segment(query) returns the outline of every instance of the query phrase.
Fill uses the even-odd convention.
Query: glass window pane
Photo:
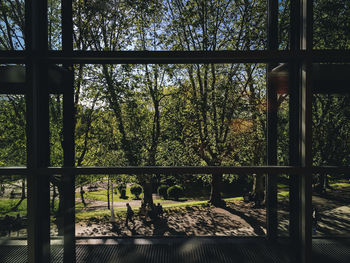
[[[27,225],[28,221],[27,210],[27,181],[25,176],[10,175],[8,176],[0,176],[0,237],[1,241],[0,250],[0,258],[2,262],[13,262],[12,258],[15,258],[19,255],[24,255],[23,262],[26,262],[27,240]]]
[[[313,165],[318,166],[350,166],[350,139],[349,135],[350,123],[350,89],[348,88],[350,67],[349,64],[314,64],[313,71],[313,109],[312,113],[313,147]],[[349,178],[349,174],[337,173],[322,173],[313,175],[313,204],[314,212],[313,216],[314,224],[313,235],[318,236],[349,236],[350,217],[348,193],[350,189]]]
[[[349,29],[350,23],[350,5],[349,1],[343,0],[334,0],[330,1],[326,0],[314,0],[314,23],[313,27],[314,47],[316,49],[342,49],[342,50],[350,48],[350,33]]]
[[[284,237],[289,236],[289,224],[290,216],[289,212],[291,208],[290,207],[289,197],[290,187],[289,175],[285,174],[282,174],[278,176],[277,183],[277,205],[278,211],[277,209],[278,223],[278,236],[280,236]]]
[[[264,49],[266,40],[266,26],[267,10],[265,1],[231,1],[227,0],[215,1],[200,1],[186,0],[176,1],[172,0],[152,1],[139,0],[135,1],[121,1],[117,0],[99,1],[86,1],[74,0],[73,5],[73,10],[75,50],[186,50],[249,50]]]
[[[350,237],[350,210],[349,205],[350,199],[349,195],[350,189],[349,175],[345,174],[329,174],[325,173],[323,174],[313,174],[313,195],[312,199],[313,205],[313,212],[312,216],[313,224],[313,237]]]
[[[243,198],[245,188],[250,188],[254,180],[252,176],[228,174],[224,175],[225,185],[222,196],[227,206],[221,208],[210,206],[208,202],[210,194],[210,175],[203,174],[199,175],[186,174],[160,175],[79,175],[76,179],[76,237],[123,236],[250,236],[266,236],[266,214],[264,206],[258,206],[253,202]],[[145,190],[147,186],[145,179],[149,180],[150,186],[151,202],[147,201]],[[265,179],[262,175],[260,179]]]
[[[350,166],[350,139],[349,135],[350,121],[350,90],[348,84],[350,80],[349,76],[350,68],[349,64],[314,64],[313,83],[313,128],[313,164],[317,166]]]
[[[25,27],[25,17],[24,0],[5,0],[1,1],[0,10],[0,50],[21,50],[25,49],[24,33]]]
[[[61,50],[62,48],[62,26],[61,5],[61,1],[57,0],[48,0],[48,49],[51,50]]]
[[[77,118],[76,127],[76,158],[78,166],[130,166],[158,165],[163,166],[250,165],[262,165],[266,163],[266,111],[265,64],[213,64],[206,65],[78,65],[75,79],[77,88],[76,93]]]
[[[26,110],[25,95],[0,95],[0,162],[0,166],[10,167],[15,166],[26,166],[26,121],[25,116]]]
[[[280,50],[288,50],[289,48],[290,42],[289,44],[290,38],[290,0],[279,0],[278,3],[279,4],[278,9],[278,46]]]
[[[50,119],[50,166],[54,166],[63,167],[63,95],[59,94],[50,95],[49,103]]]

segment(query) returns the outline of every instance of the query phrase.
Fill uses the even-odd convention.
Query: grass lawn
[[[350,187],[350,183],[345,182],[342,182],[338,183],[332,183],[329,185],[335,189],[340,189],[348,187]]]
[[[101,190],[100,190],[92,192],[88,192],[86,191],[84,195],[84,198],[98,201],[103,201],[107,202],[107,189],[103,189]],[[130,189],[128,186],[126,189],[126,195],[127,199],[122,199],[119,197],[120,195],[119,193],[115,194],[114,192],[113,197],[114,201],[124,201],[133,200],[134,197],[135,196],[131,194]],[[76,192],[76,198],[80,198],[81,197],[80,192]],[[142,198],[143,197],[143,193],[139,196]],[[110,201],[111,199],[111,194],[110,196]]]
[[[104,189],[92,192],[85,192],[84,197],[86,199],[108,202],[107,195],[107,190],[105,189]],[[130,189],[128,186],[126,189],[126,199],[121,199],[119,193],[113,195],[114,202],[129,201],[136,200],[134,195],[131,194]],[[189,199],[194,199],[194,198],[198,199],[202,199],[205,198],[201,196],[199,197],[190,196],[187,196],[179,198],[179,201],[186,201]],[[170,200],[171,199],[156,199],[152,201],[155,203],[163,203]],[[76,198],[80,199],[80,192],[76,192]],[[142,193],[139,200],[142,200],[143,196],[143,193]],[[110,196],[110,202],[111,200],[111,194]],[[205,199],[209,198],[207,197],[207,195]]]
[[[285,184],[281,183],[278,183],[277,186],[277,188],[283,189],[284,188],[289,188],[289,186]]]
[[[17,209],[17,211],[9,211],[21,200],[19,199],[0,199],[0,217],[5,217],[3,216],[7,215],[15,217],[19,213],[21,217],[27,215],[27,199],[24,199]]]
[[[284,199],[289,197],[289,191],[281,191],[283,192],[278,192],[278,198],[279,200]]]
[[[88,211],[82,211],[76,212],[76,218],[77,222],[82,221],[93,221],[108,220],[110,219],[111,211],[107,209],[100,209],[102,210]],[[163,205],[163,209],[171,211],[174,211],[188,207],[203,207],[210,206],[210,204],[208,204],[208,200],[203,200],[205,201],[195,201],[170,204],[167,204]],[[122,207],[124,208],[118,208],[114,209],[116,217],[126,217],[126,208]],[[227,202],[232,202],[240,200],[243,200],[243,197],[236,197],[232,198],[225,198],[224,200]],[[138,207],[134,207],[133,210],[137,213],[139,209]],[[156,199],[155,202],[156,204]]]

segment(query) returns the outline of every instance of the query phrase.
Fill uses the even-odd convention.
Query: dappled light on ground
[[[170,208],[165,210],[162,216],[153,220],[136,215],[134,219],[134,223],[129,223],[127,227],[125,225],[125,219],[117,215],[117,221],[113,227],[112,223],[107,220],[103,220],[99,222],[94,222],[90,221],[78,223],[76,227],[76,232],[77,236],[254,236],[266,234],[265,219],[265,208],[253,208],[253,203],[244,203],[243,201],[229,202],[226,208],[219,208],[211,207],[207,205],[178,208]]]

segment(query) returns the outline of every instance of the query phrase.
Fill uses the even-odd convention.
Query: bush
[[[120,194],[120,198],[122,199],[126,199],[126,185],[125,183],[121,183],[119,184],[118,184],[117,188]]]
[[[127,199],[128,197],[126,195],[126,189],[121,189],[120,196],[121,199]]]
[[[167,190],[167,194],[169,198],[176,200],[178,200],[178,199],[183,192],[183,188],[182,187],[178,185],[174,185],[174,186],[168,188]]]
[[[136,198],[136,199],[140,199],[139,197],[143,190],[141,186],[137,184],[135,184],[131,186],[130,191]]]
[[[157,190],[159,196],[164,197],[162,198],[166,199],[168,198],[167,191],[169,187],[168,185],[160,185]]]

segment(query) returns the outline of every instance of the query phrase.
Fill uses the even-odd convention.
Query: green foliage
[[[349,49],[350,47],[349,16],[350,18],[350,5],[349,1],[345,0],[314,0],[314,26],[313,24],[314,32],[314,49]]]
[[[158,65],[75,65],[75,105],[76,113],[75,140],[76,166],[181,166],[262,165],[266,163],[266,64],[228,64]],[[120,1],[102,0],[73,0],[74,48],[80,50],[118,51],[123,50],[182,50],[186,51],[247,50],[266,49],[266,33],[267,9],[266,1],[258,0],[234,1],[226,0],[214,1],[176,0],[160,1]],[[350,101],[349,96],[315,94],[313,104],[313,165],[350,165],[350,141],[349,137],[350,121]],[[9,95],[0,97],[0,166],[26,166],[25,96]],[[314,48],[319,49],[350,49],[349,25],[350,9],[349,0],[314,0]],[[24,0],[2,1],[0,7],[0,50],[24,49]],[[206,196],[212,179],[210,174],[194,175],[168,175],[116,176],[110,180],[125,182],[117,187],[122,198],[130,195],[126,183],[143,183],[145,179],[196,190],[195,195]],[[63,95],[51,95],[49,107],[50,113],[50,166],[63,166]],[[278,165],[288,165],[289,121],[289,99],[287,94],[278,94]],[[61,2],[56,0],[48,0],[48,19],[49,48],[61,49]],[[279,49],[288,49],[290,0],[280,0],[279,5]],[[228,194],[237,194],[252,185],[252,177],[224,174]],[[77,176],[76,187],[84,186],[98,180],[105,181],[105,176],[82,176]],[[103,199],[96,193],[86,193],[87,199]],[[60,184],[61,178],[56,176],[56,185]],[[162,197],[166,197],[168,188],[163,191]],[[197,184],[205,191],[195,189]],[[8,177],[2,177],[1,181],[7,181]]]
[[[26,113],[25,100],[24,96],[18,95],[0,95],[0,158],[1,166],[26,166],[26,136],[25,129],[26,125],[25,116]]]
[[[143,190],[141,186],[138,184],[133,184],[130,189],[131,194],[133,194],[137,200],[138,198],[139,200],[140,194],[141,194]]]
[[[157,190],[158,195],[165,199],[167,199],[168,198],[167,191],[169,187],[169,185],[160,185]]]
[[[24,0],[18,0],[14,1],[1,1],[0,10],[0,50],[23,50],[25,47],[24,43],[25,13],[25,5]]]
[[[21,199],[5,199],[1,198],[0,201],[0,217],[5,217],[3,216],[7,215],[15,217],[19,213],[21,217],[26,216],[27,216],[27,199],[23,200],[19,206],[16,211],[12,211],[12,210],[20,200]]]
[[[121,189],[120,192],[120,198],[123,199],[127,199],[126,193],[126,189]]]
[[[63,95],[50,95],[49,102],[50,134],[50,158],[51,166],[63,166],[63,109]]]
[[[117,186],[116,188],[118,189],[119,193],[121,193],[121,191],[126,189],[127,186],[126,183],[122,182],[120,182]]]
[[[107,189],[103,189],[95,192],[85,192],[84,196],[87,200],[96,201],[102,201],[106,202],[108,201],[107,196]],[[130,188],[127,188],[126,191],[126,199],[122,198],[121,199],[119,195],[114,195],[114,200],[115,202],[126,201],[130,201],[132,200],[131,195]],[[76,197],[79,201],[80,203],[80,193],[78,192],[76,192]]]
[[[350,140],[348,132],[350,128],[350,95],[344,95],[342,96],[336,95],[315,94],[313,97],[313,138],[316,138],[312,141],[313,145],[313,161],[314,165],[334,165],[345,166],[350,164]]]
[[[178,200],[180,196],[183,192],[183,188],[182,187],[178,185],[176,185],[169,187],[167,190],[167,196],[172,199],[177,200]]]

